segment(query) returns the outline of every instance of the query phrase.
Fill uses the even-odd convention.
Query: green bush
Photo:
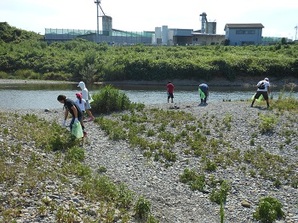
[[[131,205],[133,201],[133,199],[134,193],[128,189],[128,188],[125,184],[121,183],[118,187],[118,203],[119,203],[121,207],[125,208],[129,208]]]
[[[222,202],[226,202],[227,197],[229,190],[230,192],[231,187],[228,182],[224,180],[221,184],[219,189],[213,189],[210,196],[210,200],[213,202],[218,203],[216,204],[221,204]]]
[[[6,72],[2,71],[0,71],[0,79],[4,79],[8,78],[8,74]]]
[[[283,211],[282,210],[282,204],[276,199],[272,197],[266,197],[261,199],[255,213],[254,212],[253,217],[263,223],[271,223],[278,219],[282,218],[284,215]]]
[[[127,110],[131,107],[131,103],[128,97],[124,93],[110,85],[108,85],[101,89],[99,93],[97,93],[92,96],[94,101],[92,103],[93,111],[96,113],[106,114],[112,112]]]
[[[20,79],[38,79],[41,77],[39,77],[40,75],[32,70],[28,69],[20,69],[22,70],[18,70],[15,72],[15,76]]]
[[[138,200],[136,204],[134,209],[135,211],[136,216],[141,219],[147,219],[150,213],[150,210],[151,206],[150,202],[143,197],[141,196]]]
[[[85,157],[85,153],[84,149],[83,149],[79,147],[76,146],[69,148],[66,153],[65,158],[66,160],[74,162],[78,161],[80,162],[84,161]]]
[[[261,133],[263,133],[272,132],[277,122],[277,118],[273,115],[266,115],[260,114],[259,117],[261,121],[259,125],[259,126]]]
[[[272,106],[273,108],[277,108],[279,111],[288,110],[288,111],[297,109],[298,107],[298,100],[292,95],[293,90],[292,89],[289,96],[286,96],[284,92],[282,91],[279,95],[277,100],[273,101]]]
[[[187,184],[189,184],[192,190],[204,191],[205,185],[205,175],[201,175],[197,174],[194,170],[189,170],[191,169],[185,168],[183,173],[184,174],[180,175],[180,182]]]

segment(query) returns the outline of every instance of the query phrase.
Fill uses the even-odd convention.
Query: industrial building
[[[49,42],[60,41],[67,41],[75,38],[79,38],[98,43],[107,43],[111,45],[133,45],[137,44],[152,45],[166,45],[170,46],[179,45],[209,45],[222,44],[224,43],[228,45],[238,46],[245,45],[258,45],[263,44],[262,39],[262,30],[264,27],[261,23],[251,24],[250,23],[244,24],[226,24],[224,30],[226,35],[220,35],[216,34],[216,22],[208,22],[206,13],[204,12],[200,14],[201,20],[201,30],[185,29],[169,28],[168,26],[164,25],[160,27],[155,27],[155,31],[132,32],[114,29],[112,23],[112,17],[105,15],[100,5],[100,0],[95,0],[97,7],[97,30],[85,30],[63,29],[45,29],[45,41]],[[99,30],[100,19],[102,23],[102,30]],[[265,44],[269,44],[268,40]]]
[[[45,28],[45,41],[49,42],[60,41],[67,41],[75,38],[79,38],[98,43],[105,42],[112,45],[132,45],[136,44],[155,45],[200,45],[221,44],[225,39],[225,35],[216,35],[216,22],[208,22],[206,13],[199,14],[202,18],[201,23],[201,30],[194,31],[193,29],[172,29],[165,25],[161,27],[155,27],[155,31],[133,32],[114,29],[112,23],[112,17],[105,15],[102,10],[103,15],[97,16],[97,30],[85,30],[63,29],[59,29]],[[100,19],[102,23],[102,30],[99,30],[99,23]],[[101,9],[99,0],[97,0],[98,10]]]

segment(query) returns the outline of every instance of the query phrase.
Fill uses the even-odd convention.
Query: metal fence
[[[134,32],[118,30],[106,31],[99,31],[99,33],[95,30],[89,30],[67,29],[58,29],[46,28],[45,31],[45,41],[51,42],[58,41],[64,41],[71,40],[75,38],[80,38],[95,42],[105,42],[113,44],[135,44],[140,43],[147,44],[151,44],[152,40],[152,36],[154,32]]]

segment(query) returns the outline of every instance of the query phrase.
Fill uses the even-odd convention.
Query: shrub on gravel
[[[284,215],[283,211],[282,210],[282,205],[276,198],[270,197],[265,197],[260,200],[260,201],[255,213],[254,213],[253,217],[263,223],[271,223],[278,219],[282,218]]]
[[[99,93],[95,94],[92,96],[94,101],[92,102],[92,106],[95,113],[106,114],[112,112],[128,110],[130,108],[131,104],[131,103],[128,97],[124,93],[110,85],[108,85],[101,89]]]

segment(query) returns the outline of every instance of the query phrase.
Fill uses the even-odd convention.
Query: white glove
[[[78,118],[75,118],[74,123],[79,122]]]
[[[66,120],[63,120],[62,125],[64,128],[66,125]]]

